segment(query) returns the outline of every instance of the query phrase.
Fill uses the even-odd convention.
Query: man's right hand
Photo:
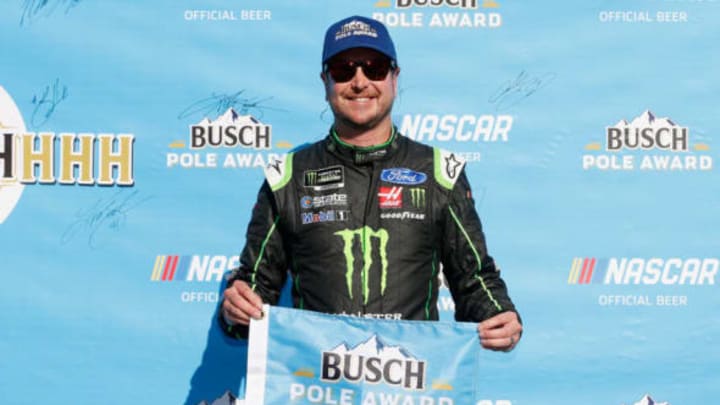
[[[235,280],[225,291],[222,305],[223,315],[226,321],[231,324],[236,324],[249,325],[250,318],[259,319],[263,318],[262,307],[263,303],[261,298],[250,287],[246,282],[239,280]]]

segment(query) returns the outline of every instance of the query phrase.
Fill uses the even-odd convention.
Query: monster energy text
[[[353,230],[347,229],[333,233],[342,238],[344,243],[343,253],[346,259],[346,280],[350,298],[353,298],[353,286],[354,258],[352,250],[356,235],[361,245],[363,256],[363,266],[361,275],[363,300],[364,304],[368,304],[369,294],[369,286],[370,270],[373,263],[373,239],[377,239],[379,244],[379,254],[381,262],[381,295],[383,295],[386,287],[387,272],[388,268],[387,247],[389,236],[387,230],[381,228],[376,231],[367,226]]]

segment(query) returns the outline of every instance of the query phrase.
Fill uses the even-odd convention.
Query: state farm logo
[[[402,208],[403,204],[402,195],[402,191],[403,187],[399,187],[380,187],[378,194],[380,208]]]
[[[614,125],[606,127],[603,146],[600,142],[589,143],[585,148],[589,152],[582,156],[582,166],[584,170],[625,171],[707,171],[713,169],[713,157],[705,153],[711,149],[707,144],[692,137],[689,128],[677,124],[668,118],[659,118],[648,109],[629,122],[623,119]],[[608,153],[595,153],[603,150]]]

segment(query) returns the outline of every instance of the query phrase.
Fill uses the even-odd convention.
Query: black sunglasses
[[[357,67],[361,67],[363,73],[369,80],[376,81],[384,80],[387,76],[388,72],[395,69],[396,65],[394,61],[385,57],[375,57],[377,58],[354,60],[332,60],[325,64],[324,68],[324,72],[329,74],[336,83],[342,83],[350,81],[356,74]]]

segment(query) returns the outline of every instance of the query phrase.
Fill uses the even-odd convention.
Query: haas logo
[[[21,133],[25,132],[25,125],[22,117],[14,101],[1,85],[0,87],[0,133]],[[0,223],[1,225],[13,210],[19,200],[25,186],[16,180],[9,181],[0,179]],[[0,171],[8,172],[13,161],[5,157],[10,153],[9,151],[12,146],[11,142],[2,142],[0,145]],[[5,137],[6,140],[13,140],[9,137]]]

